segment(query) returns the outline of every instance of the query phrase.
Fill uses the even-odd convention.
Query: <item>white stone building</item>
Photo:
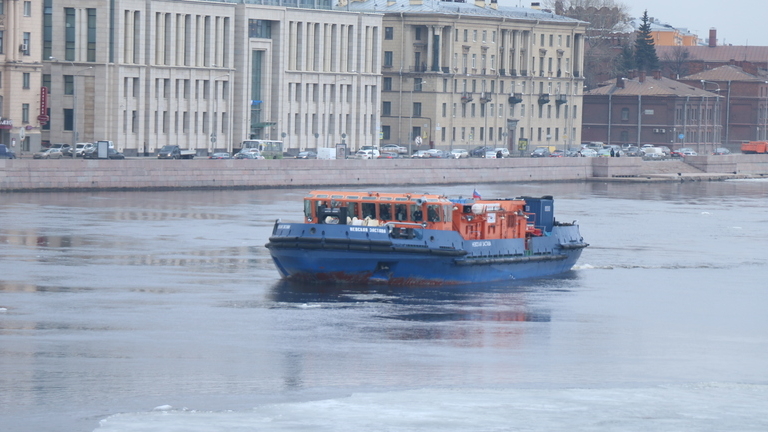
[[[51,88],[49,128],[44,137],[47,141],[70,143],[110,139],[128,156],[154,153],[161,145],[172,144],[204,154],[218,150],[233,151],[247,138],[284,140],[286,150],[322,147],[345,141],[352,149],[377,143],[379,124],[381,15],[333,11],[328,0],[221,1],[171,0],[57,0],[55,7],[47,8],[44,17],[43,57],[45,65],[43,84]]]

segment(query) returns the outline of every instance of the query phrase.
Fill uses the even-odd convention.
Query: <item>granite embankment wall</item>
[[[737,155],[733,156],[702,156],[686,158],[686,163],[678,161],[645,162],[638,158],[523,158],[497,159],[425,160],[404,159],[400,160],[212,160],[204,159],[182,160],[133,159],[125,160],[38,160],[27,159],[0,160],[0,191],[52,191],[122,190],[198,188],[319,187],[332,186],[454,184],[538,181],[583,181],[598,178],[635,177],[655,173],[672,173],[684,168],[689,172],[768,174],[768,155]]]

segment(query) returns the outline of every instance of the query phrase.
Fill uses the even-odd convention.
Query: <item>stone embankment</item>
[[[52,191],[202,189],[294,187],[307,188],[337,186],[451,184],[468,184],[506,182],[556,181],[660,181],[719,180],[728,178],[768,176],[768,155],[733,155],[729,156],[691,156],[682,161],[643,161],[639,158],[534,158],[431,160],[409,159],[383,160],[211,160],[205,159],[183,160],[160,160],[149,158],[121,160],[38,160],[28,159],[0,160],[0,192],[25,191]]]

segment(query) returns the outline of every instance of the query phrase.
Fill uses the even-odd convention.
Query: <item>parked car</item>
[[[34,153],[33,156],[34,159],[60,159],[64,156],[60,148],[50,148],[45,150]]]
[[[671,157],[671,154],[672,152],[670,148],[666,146],[655,146],[660,149],[661,149],[664,154],[668,157]]]
[[[422,157],[425,158],[448,158],[450,157],[449,153],[446,152],[442,150],[436,149],[431,149],[426,151],[424,156]]]
[[[565,150],[565,154],[563,154],[567,157],[577,157],[581,156],[579,152],[579,149],[569,148]]]
[[[409,152],[408,151],[407,147],[401,146],[394,144],[387,144],[380,147],[380,152],[393,152],[399,154],[406,154]]]
[[[415,154],[411,155],[411,158],[424,158],[427,151],[425,150],[420,150],[415,152],[413,153]]]
[[[258,152],[239,152],[232,158],[235,159],[242,159],[257,160],[264,159],[263,155],[262,157]]]
[[[550,152],[549,148],[545,147],[539,147],[535,149],[534,149],[530,156],[533,157],[549,157],[550,153]]]
[[[5,144],[0,144],[0,159],[15,159],[16,157],[15,153],[9,149],[8,148]]]
[[[464,158],[468,158],[469,156],[469,152],[465,149],[452,149],[450,153],[450,157],[456,159]]]
[[[230,154],[225,152],[218,152],[211,154],[209,157],[209,159],[230,159],[232,158]]]
[[[75,156],[78,157],[83,157],[84,152],[88,149],[92,147],[94,145],[91,143],[76,143],[75,148]]]
[[[731,154],[731,151],[729,149],[725,148],[717,148],[713,151],[713,155],[727,155]]]
[[[294,158],[299,159],[317,159],[317,153],[316,153],[312,151],[305,151],[298,153],[298,155]]]
[[[565,156],[565,152],[562,150],[555,150],[553,153],[552,151],[549,157],[563,157]]]
[[[694,156],[698,154],[691,148],[681,148],[676,150],[671,151],[670,157],[677,157]]]
[[[632,147],[628,147],[625,151],[625,155],[627,156],[634,157],[638,157],[642,156],[641,152],[639,147],[635,146],[630,146]]]
[[[597,157],[597,151],[594,150],[590,148],[583,148],[579,153],[581,157]]]
[[[494,148],[494,151],[498,158],[498,154],[500,151],[503,158],[507,158],[510,157],[509,149],[501,147],[503,148]]]
[[[493,150],[493,147],[487,146],[479,146],[469,152],[470,157],[485,157],[486,152]]]
[[[381,154],[376,158],[379,159],[397,159],[402,157],[396,152],[392,152],[390,151],[388,152],[381,152]]]
[[[599,157],[611,157],[611,155],[612,149],[608,148],[605,148],[598,150],[596,156]]]
[[[642,160],[663,160],[669,157],[664,153],[662,149],[657,147],[646,147],[642,149],[643,153]]]
[[[366,149],[360,149],[351,157],[354,159],[374,159],[378,157],[380,153],[376,150]]]

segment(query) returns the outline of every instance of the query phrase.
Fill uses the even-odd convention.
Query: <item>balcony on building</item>
[[[467,103],[472,101],[473,99],[472,93],[468,92],[463,92],[461,98],[461,102],[463,103]]]
[[[543,93],[539,95],[538,102],[541,105],[546,104],[550,102],[550,95],[547,93]]]
[[[555,101],[557,105],[561,105],[565,103],[567,103],[567,95],[563,94],[558,94],[556,97]]]
[[[522,97],[522,93],[515,93],[509,97],[508,101],[510,105],[514,105],[522,102],[523,101]]]

